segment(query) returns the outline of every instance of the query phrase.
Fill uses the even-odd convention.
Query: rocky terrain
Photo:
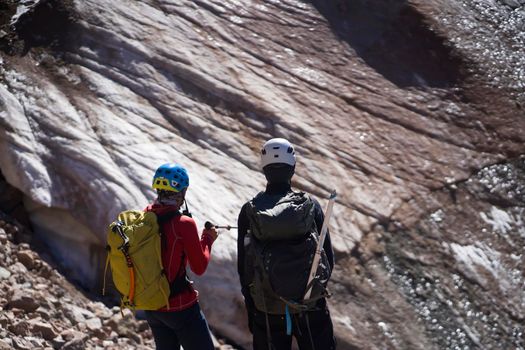
[[[70,284],[57,270],[55,266],[49,264],[44,257],[33,251],[28,243],[14,243],[15,239],[20,238],[23,227],[5,221],[6,217],[0,220],[0,243],[2,247],[0,254],[0,307],[2,311],[0,317],[0,349],[97,349],[150,349],[152,344],[151,332],[145,321],[136,321],[131,312],[126,312],[122,318],[119,307],[111,309],[100,302],[92,301]]]
[[[49,255],[40,256],[29,243],[14,243],[31,237],[25,228],[12,218],[0,213],[0,297],[0,349],[5,350],[57,349],[70,350],[99,349],[154,349],[154,342],[146,320],[139,320],[128,310],[121,311],[118,306],[110,308],[100,301],[93,301],[95,295],[86,294],[78,290],[78,286],[72,285],[59,271]],[[216,349],[234,349],[230,346],[222,344],[214,338]]]
[[[143,208],[154,196],[149,184],[155,167],[167,161],[181,162],[190,172],[189,204],[199,227],[207,220],[234,225],[240,206],[265,185],[258,164],[259,147],[269,137],[286,137],[297,146],[298,162],[293,185],[316,196],[324,204],[331,188],[339,190],[331,228],[337,263],[330,286],[334,296],[329,300],[340,349],[523,349],[525,301],[524,248],[525,62],[525,0],[318,0],[186,0],[178,1],[40,0],[30,1],[0,0],[0,169],[6,184],[0,203],[28,227],[41,252],[52,256],[71,281],[87,290],[100,291],[106,227],[123,208]],[[213,329],[248,349],[250,342],[236,272],[236,232],[227,230],[214,244],[212,261],[205,275],[195,279],[206,315]],[[78,306],[94,313],[87,304]]]

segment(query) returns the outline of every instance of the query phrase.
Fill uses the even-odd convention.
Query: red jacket
[[[197,227],[195,222],[192,218],[182,215],[175,215],[173,218],[161,224],[161,232],[163,233],[162,248],[162,262],[170,285],[180,273],[182,273],[188,262],[192,271],[198,275],[202,275],[206,269],[211,256],[211,247],[213,242],[212,238],[205,234],[199,239]],[[169,301],[169,309],[165,308],[160,309],[159,311],[179,311],[187,308],[195,304],[198,299],[198,292],[192,286],[178,294],[171,297]],[[159,215],[163,215],[171,212],[176,211],[173,206],[166,206],[158,204],[151,204],[144,211],[151,211]]]

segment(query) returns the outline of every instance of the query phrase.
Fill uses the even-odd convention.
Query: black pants
[[[270,347],[266,323],[266,314],[262,312],[256,311],[254,317],[252,326],[253,338],[253,346],[254,350],[291,350],[292,336],[296,338],[298,345],[301,350],[331,350],[336,348],[336,344],[333,332],[333,326],[327,306],[323,305],[321,308],[299,314],[291,314],[292,324],[292,335],[286,335],[286,322],[285,315],[267,315],[270,329]]]
[[[146,311],[146,317],[153,334],[155,341],[157,350],[177,350],[182,345],[185,350],[212,350],[214,349],[207,322],[202,312],[198,303],[187,309],[180,311],[167,312],[153,311]]]

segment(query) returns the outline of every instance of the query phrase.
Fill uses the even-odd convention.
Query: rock
[[[85,338],[87,337],[76,337],[69,341],[64,344],[61,348],[61,350],[83,350],[86,348],[85,345]]]
[[[50,341],[54,349],[62,349],[62,348],[66,342],[60,335],[59,336],[55,338]]]
[[[44,283],[38,283],[33,286],[34,291],[35,290],[39,290],[40,291],[47,290],[49,289],[49,285]]]
[[[503,0],[504,3],[509,6],[513,8],[517,8],[521,6],[522,4],[523,3],[518,0]]]
[[[110,318],[113,314],[113,312],[109,309],[102,303],[100,302],[91,302],[88,304],[88,308],[95,314],[95,316],[100,318],[104,320]]]
[[[86,337],[88,336],[83,333],[73,329],[67,329],[60,333],[60,335],[64,340],[69,341],[74,339],[75,338],[81,338]]]
[[[115,340],[119,337],[119,334],[117,332],[108,327],[108,329],[110,329],[108,339]]]
[[[5,267],[10,268],[8,267],[14,263],[14,260],[11,254],[11,247],[8,245],[3,247],[4,251],[4,260],[2,265]]]
[[[27,243],[19,243],[18,246],[18,250],[21,251],[27,251],[31,249],[31,246]],[[30,252],[33,254],[36,254],[32,252]]]
[[[8,307],[20,309],[26,312],[32,312],[36,310],[40,306],[39,302],[35,297],[33,293],[29,291],[17,289],[15,290],[8,303]]]
[[[6,329],[9,324],[10,324],[10,320],[6,317],[4,315],[0,314],[0,328],[2,329]]]
[[[46,302],[50,307],[54,307],[61,306],[60,301],[51,294],[52,295],[48,295],[47,299],[46,297]],[[53,293],[53,289],[51,289],[50,293]],[[54,285],[53,287],[55,287]]]
[[[130,347],[132,344],[129,339],[120,337],[117,339],[117,343],[119,348],[123,348]]]
[[[51,340],[55,338],[58,334],[57,333],[54,329],[51,324],[40,322],[30,322],[31,324],[31,329],[34,335],[35,334],[41,334],[43,338],[47,340]]]
[[[78,331],[75,327],[69,320],[65,318],[58,312],[53,315],[53,316],[51,320],[53,327],[61,334],[66,331],[69,330],[74,331]],[[69,340],[71,339],[66,339]]]
[[[4,228],[7,234],[11,234],[12,235],[18,232],[19,231],[18,227],[9,223],[6,223],[4,226]]]
[[[54,302],[57,306],[60,305],[65,302],[64,300],[60,300],[56,299],[57,298],[61,298],[65,296],[67,294],[65,289],[59,286],[55,286],[57,287],[53,289],[54,293],[53,293],[56,298]],[[54,271],[56,270],[53,270],[53,274],[54,276]]]
[[[9,278],[11,276],[11,272],[8,270],[0,266],[0,280]]]
[[[85,321],[86,326],[89,331],[94,331],[99,329],[102,327],[102,323],[100,319],[98,318],[92,318]]]
[[[41,317],[45,320],[50,320],[51,318],[51,312],[48,308],[43,306],[39,306],[37,310],[35,312]]]
[[[8,241],[7,235],[3,229],[1,227],[0,230],[0,244],[5,246]]]
[[[33,344],[25,339],[23,338],[15,337],[13,340],[13,348],[19,350],[32,350],[33,348]]]
[[[73,324],[82,323],[86,321],[86,316],[91,316],[92,317],[94,316],[91,312],[87,310],[71,304],[67,304],[65,307],[64,313],[65,315]]]
[[[125,314],[124,318],[119,314],[115,314],[109,319],[103,322],[105,326],[107,326],[120,335],[124,335],[128,334],[130,322],[129,323],[129,318],[130,317]]]
[[[24,340],[32,344],[34,348],[41,349],[44,347],[45,342],[46,341],[41,338],[36,337],[32,336],[28,336],[24,337]]]
[[[27,313],[25,310],[17,308],[11,308],[11,310],[13,313],[15,317],[15,319],[19,319],[24,317]]]
[[[9,270],[14,274],[21,275],[19,276],[24,276],[28,271],[26,267],[21,263],[19,262],[17,262],[9,266]]]
[[[108,327],[102,327],[92,330],[91,332],[95,337],[101,340],[107,339],[108,337],[111,333],[111,329]]]
[[[30,324],[26,321],[21,321],[14,324],[8,326],[8,330],[18,336],[25,336],[29,334],[30,334]]]
[[[2,316],[4,316],[8,321],[12,322],[16,319],[13,311],[12,310],[8,310],[10,311],[4,312]]]
[[[7,343],[6,340],[0,340],[0,350],[12,350],[13,347],[12,340],[11,343]]]
[[[87,332],[87,327],[85,323],[83,322],[79,322],[81,323],[76,324],[75,328],[79,331],[84,333]]]
[[[39,272],[41,276],[47,279],[51,277],[53,273],[53,268],[43,260],[40,260],[39,263]]]
[[[30,250],[21,250],[23,251],[18,251],[17,256],[18,260],[28,269],[33,269],[35,265],[36,254]]]
[[[142,344],[143,342],[142,338],[140,334],[136,333],[132,330],[128,330],[128,332],[124,335],[128,338],[137,344]]]
[[[104,348],[108,348],[114,346],[115,344],[115,343],[109,340],[104,340],[102,344]]]
[[[148,322],[144,320],[140,320],[139,322],[138,320],[138,328],[139,332],[143,332],[149,330],[150,328]]]

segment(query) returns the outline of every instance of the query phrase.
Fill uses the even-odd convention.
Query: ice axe
[[[323,247],[328,228],[328,224],[332,213],[332,209],[337,195],[335,188],[331,193],[329,199],[325,214],[324,215],[324,219],[318,243],[314,258],[312,264],[307,285],[307,290],[304,297],[304,300],[309,300],[313,287],[313,283],[312,282],[316,275],[319,262],[321,255],[321,251]]]
[[[114,222],[114,227],[113,225],[112,231],[119,234],[123,241],[122,245],[117,248],[122,251],[124,250],[127,250],[129,246],[129,239],[124,233],[122,229],[123,222],[119,220]]]
[[[134,266],[130,255],[129,254],[129,237],[123,232],[122,225],[125,223],[121,221],[116,221],[112,227],[112,231],[119,234],[123,241],[122,245],[117,248],[123,253],[126,260],[126,262],[130,276],[130,288],[128,297],[130,304],[133,304],[135,289],[135,279]]]

